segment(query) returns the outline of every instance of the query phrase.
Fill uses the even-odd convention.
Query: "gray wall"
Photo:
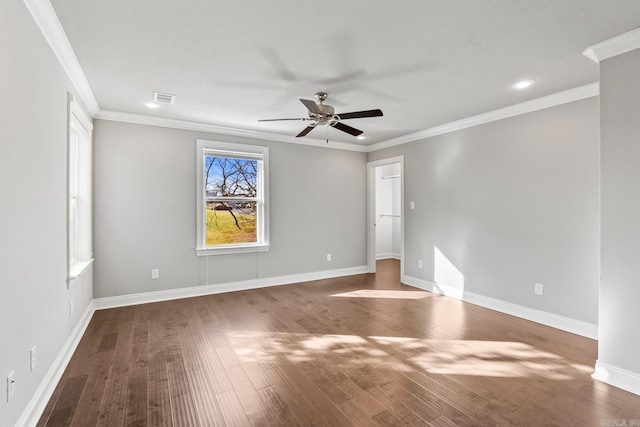
[[[464,290],[516,304],[594,324],[598,323],[599,229],[599,174],[598,107],[596,97],[370,153],[368,161],[401,155],[405,155],[405,275],[434,282],[434,258],[436,248],[464,275]],[[535,282],[545,285],[544,296],[533,295]],[[418,260],[424,260],[424,269],[418,269]],[[408,209],[411,200],[415,201],[415,210]]]
[[[148,126],[96,120],[94,134],[94,179],[95,281],[94,292],[96,298],[133,294],[219,283],[362,266],[366,265],[366,154],[294,144],[264,141]],[[202,139],[265,145],[270,148],[270,222],[271,248],[267,253],[197,257],[194,252],[196,233],[196,141]],[[151,268],[160,268],[160,279],[152,281],[150,273]],[[332,253],[332,262],[326,262],[326,253]]]
[[[640,49],[601,62],[601,126],[602,222],[601,226],[602,238],[602,278],[600,294],[600,314],[599,361],[640,375],[640,334],[637,329],[640,322],[640,256],[640,119]]]
[[[0,5],[0,90],[5,100],[0,107],[0,222],[0,426],[13,426],[25,408],[77,324],[91,297],[91,272],[67,290],[66,281],[66,258],[67,93],[74,90],[22,1],[18,0],[2,0]],[[15,370],[16,392],[10,402],[6,401],[6,375]],[[32,373],[29,369],[29,350],[37,345],[37,367]],[[69,302],[73,298],[75,305],[75,315],[69,316]]]

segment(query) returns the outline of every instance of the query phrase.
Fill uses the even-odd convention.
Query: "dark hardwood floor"
[[[284,286],[97,311],[39,422],[39,426],[118,426],[122,425],[179,426],[393,425],[470,426],[474,425],[535,426],[596,426],[640,422],[640,397],[591,379],[597,354],[595,341],[400,284],[398,261],[379,261],[377,275],[359,275]]]

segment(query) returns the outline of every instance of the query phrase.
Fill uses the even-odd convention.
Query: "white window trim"
[[[71,259],[71,245],[69,229],[71,223],[69,202],[71,195],[69,182],[67,182],[67,282],[69,287],[76,278],[81,276],[88,267],[93,263],[92,230],[92,137],[93,125],[91,120],[77,102],[70,96],[69,107],[67,171],[67,179],[70,179],[70,158],[71,138],[73,134],[72,127],[82,134],[86,142],[84,147],[78,147],[79,155],[87,161],[83,166],[84,185],[86,185],[84,215],[78,230],[78,244],[77,255],[76,259]]]
[[[74,264],[70,266],[69,273],[69,281],[71,281],[81,277],[85,270],[94,262],[93,258],[85,260],[77,260]]]
[[[196,187],[197,195],[197,223],[196,256],[202,256],[243,253],[262,252],[268,251],[270,247],[269,232],[269,149],[265,146],[250,145],[197,139],[197,160],[196,169],[197,183]],[[204,172],[204,158],[206,150],[211,150],[219,152],[225,152],[230,155],[241,157],[254,156],[262,158],[262,195],[262,222],[257,225],[262,230],[258,235],[258,243],[230,244],[211,247],[206,247],[205,206],[206,197],[205,192],[206,186]]]

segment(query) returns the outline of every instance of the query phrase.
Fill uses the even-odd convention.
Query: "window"
[[[268,147],[197,140],[197,255],[207,255],[265,251],[269,250],[268,199]]]
[[[91,141],[92,125],[90,120],[75,101],[71,100],[69,110],[68,151],[68,276],[70,280],[79,276],[82,272],[92,261],[91,194]]]

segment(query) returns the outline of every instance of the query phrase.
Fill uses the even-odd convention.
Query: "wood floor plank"
[[[184,364],[177,361],[175,362],[167,363],[167,374],[169,389],[170,401],[173,425],[176,426],[191,426],[195,427],[200,425],[200,423],[192,394],[190,385]]]
[[[305,402],[304,406],[315,421],[313,425],[337,426],[348,425],[348,421],[341,412],[336,409],[326,395],[307,377],[293,364],[281,357],[281,367],[270,370],[269,373],[273,375],[272,380],[277,390],[282,393],[286,389],[302,395]]]
[[[70,425],[76,413],[77,407],[87,381],[87,375],[68,378],[65,382],[62,390],[54,408],[47,420],[47,425]]]
[[[190,334],[194,337],[187,341],[183,336],[183,345],[187,345],[189,341],[195,347],[193,351],[189,353],[193,359],[187,362],[189,365],[196,364],[202,367],[203,374],[216,393],[227,391],[232,389],[232,385],[228,378],[225,368],[216,351],[216,341],[212,336],[209,330],[203,323],[202,318],[196,318],[189,322]],[[227,344],[221,332],[222,343]]]
[[[230,390],[228,391],[216,394],[216,398],[226,425],[231,426],[246,426],[250,425],[250,422],[246,415],[243,407],[234,390]]]
[[[281,286],[96,311],[37,426],[177,426],[264,426],[429,425],[568,426],[601,425],[611,420],[640,420],[640,397],[590,378],[598,354],[595,341],[401,284],[398,260],[380,260],[376,274],[356,275]]]
[[[378,424],[386,426],[413,426],[424,425],[425,421],[402,404],[398,404],[392,397],[390,397],[378,387],[367,390],[368,393],[384,404],[387,409],[379,414],[374,416],[373,418]]]
[[[148,372],[147,418],[150,425],[159,426],[168,426],[172,425],[171,407],[168,382],[165,356],[163,351],[154,354],[150,360]]]
[[[77,362],[68,366],[64,373],[64,377],[54,391],[37,425],[39,427],[46,425],[46,422],[54,408],[57,401],[63,389],[62,385],[64,378],[69,378],[76,375],[89,375],[90,372],[95,372],[94,366],[91,362],[99,358],[97,355],[89,351],[89,349],[95,349],[100,341],[102,336],[102,332],[107,326],[107,322],[103,320],[106,317],[104,312],[95,312],[77,348],[74,358]],[[90,386],[89,389],[96,394],[95,387]],[[98,391],[98,395],[102,396],[102,391]]]
[[[355,425],[368,425],[377,423],[376,417],[389,409],[380,401],[366,391],[360,391],[359,393],[349,399],[337,404],[338,408],[349,422]]]
[[[129,311],[121,310],[121,326],[116,334],[108,334],[104,336],[107,337],[115,335],[115,339],[102,340],[108,342],[108,347],[99,347],[99,351],[114,350],[114,355],[113,364],[108,372],[101,403],[100,404],[100,413],[96,425],[103,426],[122,425],[124,418],[124,414],[126,402],[126,393],[128,385],[129,375],[129,370],[131,366],[131,351],[133,340],[133,322],[129,320],[135,312],[135,310]]]
[[[220,359],[224,368],[230,368],[239,365],[239,362],[233,350],[228,345],[224,345],[215,348],[216,352],[217,352]]]
[[[185,341],[191,342],[188,330],[188,323],[183,312],[184,301],[178,300],[171,311],[166,316],[163,323],[163,337],[165,348],[166,368],[173,426],[199,426],[200,422],[193,398],[191,385],[187,371],[186,366],[195,356],[196,348],[192,345],[184,345]]]
[[[136,367],[130,372],[127,387],[125,403],[124,420],[123,424],[127,426],[147,426],[147,388],[148,380],[146,367]]]
[[[252,427],[257,427],[280,426],[280,424],[274,424],[270,418],[268,413],[266,409],[261,411],[254,413],[248,416],[249,422]]]
[[[203,426],[219,426],[224,425],[223,417],[216,399],[216,391],[206,371],[202,366],[196,365],[188,365],[186,368],[188,377],[192,386],[193,399],[198,418]]]
[[[264,410],[264,406],[252,384],[241,365],[237,365],[227,369],[229,377],[238,398],[247,416]]]
[[[100,413],[96,425],[105,427],[123,424],[126,398],[126,392],[128,385],[128,370],[113,368],[110,372],[104,390],[102,401],[100,407]]]
[[[257,390],[257,392],[266,409],[268,424],[277,426],[278,425],[299,425],[301,424],[295,413],[279,394],[271,385]]]
[[[456,427],[460,425],[451,420],[449,420],[446,416],[442,415],[437,418],[429,422],[429,426],[434,427]]]

